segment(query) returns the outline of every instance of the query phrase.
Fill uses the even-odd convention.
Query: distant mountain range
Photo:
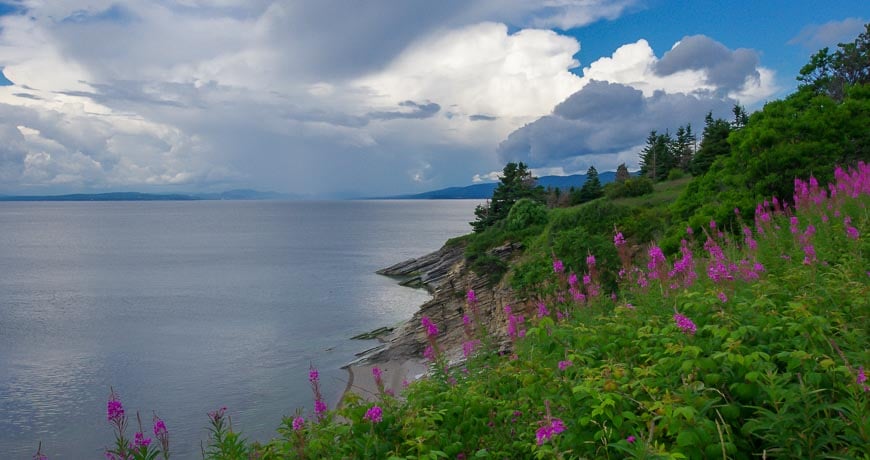
[[[190,193],[158,194],[134,192],[121,192],[86,194],[44,195],[17,196],[13,195],[0,195],[0,201],[32,202],[37,201],[177,201],[204,200],[294,200],[311,199],[310,196],[259,191],[247,189],[240,189],[216,193]],[[459,187],[451,187],[422,193],[371,198],[372,199],[490,199],[499,182],[492,182]],[[545,176],[538,178],[538,184],[546,188],[552,187],[567,190],[573,187],[579,188],[586,182],[586,174],[565,176]],[[608,171],[599,174],[600,181],[604,184],[615,180],[615,172]]]
[[[402,195],[379,198],[375,199],[488,199],[492,197],[493,192],[497,186],[498,182],[491,183],[475,184],[463,187],[452,187],[426,192],[416,194]],[[537,179],[537,183],[545,188],[558,188],[563,190],[567,190],[573,187],[577,188],[582,187],[586,180],[586,174],[578,174],[567,176],[543,176]],[[599,173],[599,179],[602,184],[609,183],[615,180],[616,173],[613,171]]]
[[[133,192],[120,192],[89,194],[76,194],[35,196],[6,196],[0,195],[0,201],[177,201],[200,200],[289,200],[302,198],[301,196],[282,194],[274,192],[263,192],[245,189],[238,189],[219,193],[179,194],[156,194]]]

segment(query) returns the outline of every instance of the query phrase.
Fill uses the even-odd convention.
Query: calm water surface
[[[149,432],[153,412],[165,419],[171,434],[173,458],[199,458],[200,440],[206,439],[207,411],[227,405],[235,427],[251,439],[264,440],[273,436],[282,416],[312,405],[307,376],[309,362],[320,368],[324,391],[332,406],[345,386],[346,373],[339,368],[372,343],[347,340],[350,336],[408,318],[427,297],[426,292],[399,287],[393,280],[373,274],[376,269],[437,249],[448,238],[469,232],[476,201],[209,202],[0,203],[0,458],[30,459],[39,441],[51,459],[98,459],[113,439],[104,412],[110,386],[120,394],[129,415],[139,410]]]

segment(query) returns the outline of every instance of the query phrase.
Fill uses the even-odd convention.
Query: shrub
[[[523,198],[516,202],[511,208],[507,218],[507,229],[512,231],[521,230],[534,225],[541,225],[547,223],[547,207],[542,203],[527,198]]]

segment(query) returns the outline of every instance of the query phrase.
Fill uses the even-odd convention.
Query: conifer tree
[[[579,203],[590,201],[603,196],[603,189],[596,168],[591,165],[586,174],[586,180],[581,188],[579,192]]]
[[[705,126],[701,143],[691,162],[690,168],[693,175],[698,176],[705,174],[712,164],[716,157],[729,154],[731,152],[731,148],[728,142],[728,137],[732,130],[730,123],[722,119],[714,119],[710,111],[705,118]]]
[[[673,150],[672,145],[673,141],[669,133],[659,134],[655,131],[651,131],[647,139],[647,144],[642,151],[640,155],[640,163],[641,167],[640,172],[641,176],[650,178],[654,180],[662,180],[667,178],[669,171],[678,164],[673,154]]]
[[[478,205],[474,212],[477,219],[471,223],[474,232],[480,232],[506,218],[513,204],[523,198],[529,198],[542,203],[545,201],[545,193],[543,187],[537,186],[536,181],[527,165],[521,162],[517,163],[510,162],[504,168],[498,185],[493,193],[492,199],[483,205]]]

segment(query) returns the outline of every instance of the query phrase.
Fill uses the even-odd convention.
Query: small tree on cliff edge
[[[500,178],[500,182],[493,193],[492,199],[484,205],[479,205],[475,210],[476,221],[470,222],[475,232],[480,232],[500,221],[505,219],[514,203],[523,198],[528,198],[543,203],[545,194],[543,188],[536,185],[536,178],[532,174],[527,165],[521,162],[517,163],[510,162],[506,165]]]

